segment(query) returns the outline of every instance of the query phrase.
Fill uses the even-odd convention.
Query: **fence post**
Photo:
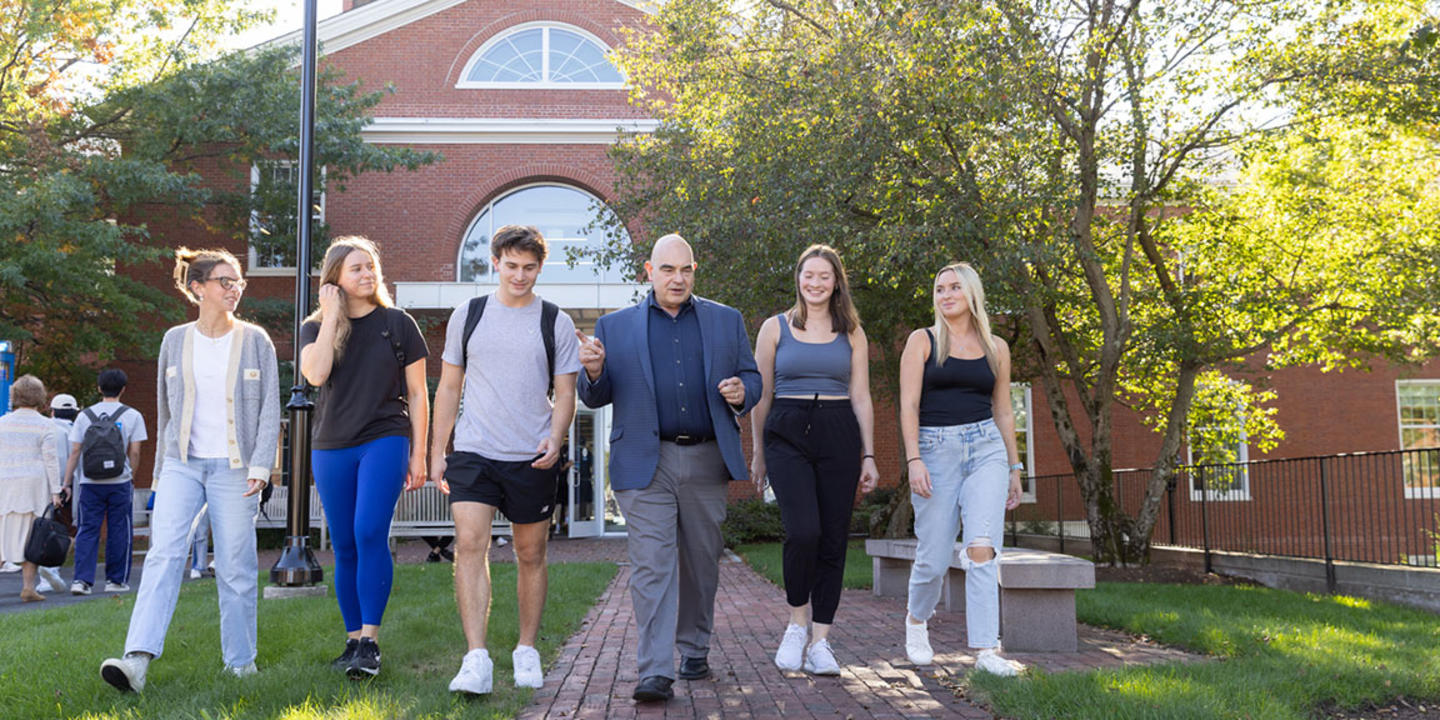
[[[1178,472],[1172,471],[1172,475],[1167,482],[1168,518],[1170,544],[1173,546],[1177,545],[1177,541],[1175,495],[1176,487],[1178,480]]]
[[[1197,466],[1199,475],[1201,494],[1202,536],[1204,559],[1204,570],[1207,574],[1212,572],[1212,562],[1208,528],[1208,486],[1206,480],[1205,465]]]
[[[1063,513],[1063,477],[1056,477],[1056,502],[1057,534],[1059,541],[1059,552],[1064,554],[1065,550],[1065,537]]]
[[[1327,592],[1334,593],[1336,589],[1336,580],[1332,547],[1328,495],[1328,478],[1326,458],[1322,457],[1319,459],[1320,471],[1320,494],[1322,529],[1324,547],[1325,569]]]

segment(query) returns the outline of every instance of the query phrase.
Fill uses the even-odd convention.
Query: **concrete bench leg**
[[[1077,652],[1077,632],[1074,593],[1071,589],[1001,589],[1001,623],[1003,648],[1007,651],[1022,652]]]
[[[948,612],[965,612],[965,571],[957,568],[951,568],[944,577],[942,592],[942,605]]]
[[[908,585],[911,565],[910,561],[901,559],[878,557],[872,557],[872,591],[875,596],[884,597],[906,597],[908,593]]]

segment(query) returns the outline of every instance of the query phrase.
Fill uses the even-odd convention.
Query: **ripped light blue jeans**
[[[919,428],[919,454],[929,473],[933,491],[928,499],[912,493],[918,544],[909,582],[908,611],[913,618],[927,622],[940,598],[943,582],[955,552],[956,535],[963,529],[962,547],[992,547],[995,557],[983,564],[972,561],[967,551],[960,553],[965,574],[965,612],[969,646],[978,649],[998,647],[999,627],[998,561],[1004,529],[1005,504],[1009,486],[1007,452],[999,430],[991,418],[963,425]]]

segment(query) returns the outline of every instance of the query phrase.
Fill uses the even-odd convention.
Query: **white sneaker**
[[[107,581],[104,587],[105,592],[123,593],[131,590],[130,585],[123,583],[116,583]]]
[[[462,661],[462,666],[460,670],[450,683],[448,688],[452,692],[461,692],[478,695],[483,694],[488,694],[492,691],[493,675],[493,662],[490,657],[487,649],[479,648],[467,652]]]
[[[38,567],[38,573],[40,577],[40,581],[44,586],[48,586],[48,590],[44,587],[37,587],[38,591],[43,593],[48,591],[63,592],[67,585],[55,567]]]
[[[796,671],[801,670],[807,636],[806,627],[791,623],[787,625],[781,642],[776,652],[774,662],[779,669],[786,671]]]
[[[512,653],[512,659],[515,687],[541,688],[543,684],[543,673],[541,665],[541,659],[536,649],[528,646],[517,646]]]
[[[91,585],[82,581],[76,580],[70,585],[70,591],[72,595],[90,595],[92,591]]]
[[[197,568],[191,568],[189,572],[189,576],[191,580],[200,579],[202,575],[201,571]]]
[[[22,568],[20,565],[7,561],[0,563],[0,573],[11,573],[20,572]]]
[[[50,593],[56,590],[45,577],[41,576],[37,582],[35,587],[35,591],[40,594]]]
[[[122,692],[141,692],[145,686],[147,669],[150,659],[149,655],[138,653],[127,653],[124,657],[107,659],[102,663],[101,670],[102,678],[108,683]]]
[[[820,675],[839,675],[841,670],[835,658],[831,647],[827,639],[821,639],[810,645],[805,654],[804,669],[811,674]]]
[[[978,654],[975,667],[979,670],[1003,677],[1014,677],[1024,670],[1025,666],[1018,662],[1001,657],[993,647],[981,650]]]
[[[244,678],[258,674],[258,669],[253,661],[245,666],[237,667],[227,666],[226,671],[238,678]]]
[[[904,621],[906,633],[906,655],[908,660],[915,665],[927,665],[932,663],[934,654],[928,638],[928,623],[912,624],[907,617]]]

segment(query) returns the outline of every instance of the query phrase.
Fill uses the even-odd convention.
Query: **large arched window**
[[[599,39],[576,27],[554,23],[530,23],[511,28],[486,42],[468,62],[457,85],[461,88],[491,88],[510,87],[587,89],[588,88],[623,88],[624,78],[606,56],[608,49]]]
[[[544,183],[517,188],[493,200],[483,207],[466,232],[457,264],[459,280],[463,282],[494,282],[489,247],[494,230],[510,224],[532,225],[537,227],[546,240],[550,252],[538,283],[572,283],[613,282],[614,271],[598,270],[590,258],[580,259],[572,268],[567,262],[570,248],[591,249],[601,247],[605,234],[597,220],[598,214],[606,211],[602,203],[592,195],[576,188],[560,184]]]

